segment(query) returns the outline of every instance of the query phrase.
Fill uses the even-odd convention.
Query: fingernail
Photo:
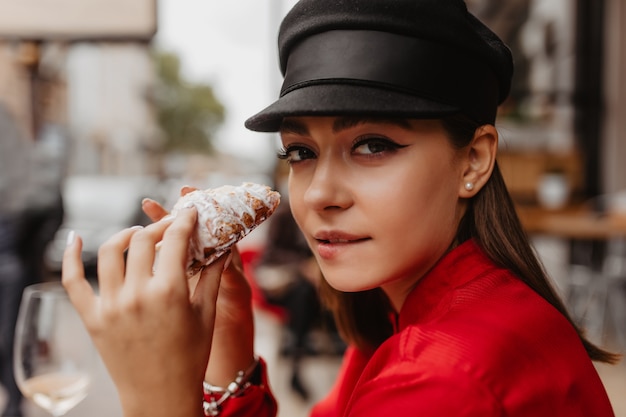
[[[191,202],[190,201],[186,202],[183,206],[183,208],[188,209],[194,207],[194,204]]]
[[[140,225],[136,225],[131,227],[130,226],[130,230],[139,230],[144,228],[144,226]]]
[[[144,198],[143,200],[142,198],[141,204],[142,206],[149,202],[153,201],[152,199],[148,198]]]
[[[75,239],[75,232],[74,230],[70,230],[67,236],[66,245],[67,246],[68,246],[72,245]]]
[[[174,219],[176,217],[170,214],[169,214],[165,216],[158,221],[169,221]]]

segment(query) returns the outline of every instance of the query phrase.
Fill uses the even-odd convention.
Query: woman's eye
[[[315,155],[313,151],[307,147],[291,145],[286,147],[282,149],[278,152],[278,158],[285,160],[289,163],[299,162],[307,159],[311,159],[315,157]]]
[[[388,151],[393,151],[400,148],[405,147],[388,139],[377,137],[373,138],[368,138],[359,140],[353,147],[353,153],[361,155],[372,155],[377,154]]]

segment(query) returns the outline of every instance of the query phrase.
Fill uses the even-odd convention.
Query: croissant
[[[175,216],[177,212],[190,203],[196,207],[198,213],[197,226],[190,240],[188,252],[187,273],[190,277],[198,273],[202,268],[215,260],[225,253],[236,243],[271,216],[280,203],[280,194],[268,186],[247,182],[238,186],[226,185],[216,188],[201,190],[196,190],[180,197],[170,213]]]

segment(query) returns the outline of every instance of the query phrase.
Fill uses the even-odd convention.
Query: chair
[[[626,317],[626,236],[616,235],[603,241],[577,242],[585,245],[583,250],[578,250],[579,256],[575,257],[570,270],[570,285],[568,295],[568,301],[575,319],[584,327],[588,328],[591,338],[601,341],[607,337],[609,325],[614,332],[615,340],[621,348],[626,348],[626,330],[623,324]],[[616,222],[626,222],[626,191],[621,191],[616,193],[601,195],[589,201],[600,216],[606,216],[613,217]]]

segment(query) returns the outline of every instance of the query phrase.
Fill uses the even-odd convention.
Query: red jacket
[[[415,416],[424,417],[463,416],[482,417],[606,417],[615,416],[601,381],[574,329],[561,314],[511,273],[494,265],[473,242],[469,240],[444,257],[427,276],[423,278],[407,298],[398,318],[398,331],[369,356],[353,348],[347,350],[337,382],[327,397],[313,408],[311,417],[376,417],[390,415],[394,417]],[[244,416],[272,416],[275,411],[248,403]],[[247,397],[235,399],[243,406]],[[271,394],[266,390],[266,400]]]

